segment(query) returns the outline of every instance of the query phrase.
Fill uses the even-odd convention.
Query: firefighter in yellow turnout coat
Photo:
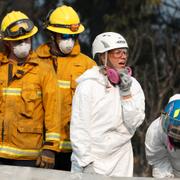
[[[78,40],[78,34],[84,31],[84,27],[80,22],[79,18],[76,12],[71,7],[63,5],[63,6],[56,8],[47,18],[46,27],[51,34],[52,41],[37,48],[36,52],[39,58],[52,64],[56,70],[60,94],[62,95],[61,100],[61,104],[62,108],[61,112],[61,130],[60,132],[61,136],[61,140],[59,148],[61,152],[57,154],[56,159],[56,164],[54,168],[64,170],[70,170],[71,163],[70,158],[72,149],[71,147],[69,133],[70,135],[69,129],[71,114],[71,110],[72,98],[77,84],[75,80],[84,72],[88,69],[92,68],[96,63],[92,59],[80,52],[80,46]]]
[[[55,152],[58,151],[60,135],[59,133],[60,125],[59,114],[60,116],[60,109],[59,96],[56,76],[54,71],[50,65],[39,60],[31,51],[31,37],[37,32],[37,28],[33,24],[31,20],[24,14],[18,11],[13,11],[6,15],[3,20],[1,26],[2,37],[8,52],[4,52],[0,54],[0,164],[24,166],[39,166],[45,168],[53,168],[55,160]]]

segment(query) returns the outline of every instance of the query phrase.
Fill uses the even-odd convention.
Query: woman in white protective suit
[[[152,176],[156,178],[175,177],[180,177],[180,94],[176,94],[170,98],[169,102],[166,106],[160,117],[159,117],[154,121],[152,122],[147,131],[146,136],[145,142],[146,152],[146,156],[149,164],[152,165]]]
[[[126,66],[128,55],[128,46],[126,41],[120,34],[112,32],[106,32],[97,36],[93,42],[92,49],[93,57],[97,56],[99,61],[99,66],[95,67],[87,71],[77,79],[78,86],[74,96],[72,108],[72,115],[70,127],[70,135],[73,151],[71,159],[72,163],[71,172],[86,172],[121,177],[119,176],[128,177],[133,176],[133,154],[131,142],[131,139],[135,132],[137,127],[141,125],[145,117],[144,110],[145,110],[144,95],[142,88],[136,79],[131,76],[131,69]]]

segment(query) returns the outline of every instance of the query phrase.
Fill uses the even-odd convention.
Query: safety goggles
[[[80,26],[80,23],[76,24],[67,25],[59,24],[50,24],[50,26],[63,28],[67,28],[71,30],[73,32],[79,31],[78,30]]]
[[[77,39],[78,38],[78,34],[62,34],[60,35],[61,39],[68,39],[72,38],[73,39]]]
[[[110,50],[109,53],[109,54],[115,58],[120,58],[124,55],[126,57],[128,57],[128,49],[112,49],[114,50]]]
[[[6,29],[4,33],[5,38],[6,37],[10,37],[13,38],[24,35],[29,32],[33,29],[34,25],[32,21],[28,19],[23,19],[18,21],[17,21],[9,25]]]

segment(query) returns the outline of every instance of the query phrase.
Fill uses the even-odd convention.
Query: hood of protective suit
[[[94,66],[94,67],[86,71],[80,76],[76,79],[76,81],[78,84],[82,82],[82,81],[89,80],[89,79],[94,80],[103,85],[106,85],[107,83],[107,77],[103,75],[100,71],[100,67],[96,66]]]

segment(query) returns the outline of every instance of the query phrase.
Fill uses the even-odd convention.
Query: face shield
[[[169,102],[165,108],[164,112],[161,114],[162,124],[163,129],[166,134],[173,139],[178,140],[180,143],[180,100],[175,100],[171,102]]]
[[[13,38],[18,37],[24,35],[29,32],[33,29],[34,25],[32,21],[28,19],[24,19],[17,21],[9,25],[6,29],[4,33],[5,38],[6,37],[10,37]]]
[[[169,141],[168,145],[171,150],[172,148],[172,147],[180,149],[180,121],[177,119],[172,118],[166,113],[162,113],[161,118],[162,118],[162,122],[164,133],[165,131],[168,136],[168,143]]]
[[[176,139],[180,141],[180,120],[177,119],[169,116],[168,113],[163,112],[161,115],[162,121],[162,126],[165,133],[170,137]]]

